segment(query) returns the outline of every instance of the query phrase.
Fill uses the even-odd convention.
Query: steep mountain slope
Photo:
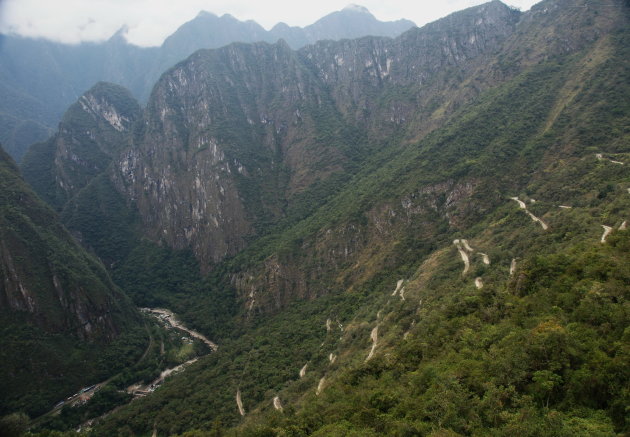
[[[140,114],[140,107],[127,90],[117,85],[100,82],[89,90],[74,104],[65,113],[57,134],[44,143],[35,144],[24,158],[21,168],[25,178],[44,200],[59,209],[95,177],[107,168],[111,160],[126,144],[128,135]]]
[[[215,269],[210,284],[216,291],[235,288],[241,308],[239,331],[222,340],[220,352],[150,396],[111,415],[95,431],[98,436],[113,432],[173,434],[195,429],[209,434],[242,423],[227,435],[610,435],[627,432],[628,377],[626,368],[629,289],[627,221],[630,215],[630,162],[629,11],[626,2],[579,3],[549,0],[534,8],[475,73],[487,72],[474,82],[485,86],[450,108],[442,123],[426,135],[411,124],[396,147],[383,147],[361,165],[350,181],[306,218],[276,229]],[[202,329],[212,330],[213,321],[191,311],[186,317]],[[552,34],[566,39],[541,46],[539,41]],[[283,413],[274,407],[274,398],[281,400]],[[514,51],[519,37],[524,44]]]
[[[333,48],[350,46],[335,75],[326,70],[332,57],[325,42],[294,54],[285,44],[234,45],[215,51],[201,51],[165,74],[155,88],[146,111],[144,137],[128,150],[117,165],[115,177],[120,190],[135,201],[152,238],[162,240],[175,248],[191,247],[204,269],[243,248],[247,237],[268,232],[270,225],[292,214],[303,197],[339,173],[347,178],[375,148],[386,132],[392,135],[397,129],[384,130],[382,121],[391,115],[371,106],[375,100],[390,98],[388,93],[414,82],[418,79],[413,73],[389,76],[381,70],[386,66],[412,72],[416,66],[405,65],[416,61],[426,66],[419,73],[439,83],[445,83],[436,72],[445,70],[441,53],[432,55],[411,45],[397,53],[390,46],[400,44],[398,40],[369,39],[364,41],[339,43]],[[510,33],[514,20],[514,13],[499,2],[459,14],[487,17],[487,40],[480,37],[475,47],[459,56],[461,62],[479,59],[496,49],[496,42]],[[441,45],[460,47],[462,41],[449,39],[439,44],[440,36],[429,30],[429,39],[438,52]],[[357,120],[349,107],[360,108],[362,103],[349,99],[354,95],[371,101],[363,104],[364,116]],[[474,20],[466,19],[469,31],[484,32],[474,26]],[[413,110],[410,106],[397,115],[403,120]],[[389,49],[392,58],[385,56]]]
[[[421,29],[412,30],[394,40],[375,38],[319,43],[294,53],[285,43],[244,45],[236,44],[217,50],[200,51],[164,74],[156,85],[142,119],[127,148],[107,173],[127,203],[137,208],[147,237],[176,249],[191,248],[205,272],[217,262],[242,250],[253,239],[269,232],[273,225],[293,222],[311,213],[370,159],[388,143],[391,154],[399,145],[398,134],[418,140],[444,121],[456,107],[474,98],[482,90],[498,81],[489,81],[470,92],[466,79],[475,76],[514,31],[520,14],[497,1],[461,12]],[[37,165],[50,162],[51,145],[34,147],[23,166],[27,178],[46,199],[54,185],[41,179],[43,173]],[[64,167],[77,165],[57,152],[52,170],[57,192],[67,193]],[[89,140],[82,155],[77,146],[74,160],[91,161]],[[72,110],[62,130],[83,132],[83,126],[73,127]],[[70,226],[72,230],[86,236],[87,228]],[[84,242],[102,256],[98,245]],[[55,203],[61,208],[66,195]],[[82,196],[93,204],[93,196]]]
[[[140,326],[139,317],[128,298],[112,283],[104,267],[92,256],[83,251],[60,224],[55,213],[38,198],[20,177],[16,166],[5,152],[1,150],[0,179],[0,269],[2,276],[0,287],[0,300],[2,372],[1,384],[2,412],[13,410],[37,413],[49,408],[64,394],[69,394],[83,384],[105,376],[127,364],[140,352],[145,335]]]
[[[154,84],[162,72],[200,48],[217,48],[233,42],[275,42],[279,39],[285,39],[293,47],[297,48],[320,39],[333,39],[371,35],[396,36],[415,25],[411,22],[403,20],[391,23],[378,21],[370,13],[345,10],[330,15],[305,28],[278,27],[268,32],[253,21],[242,22],[229,15],[220,17],[203,11],[194,19],[183,25],[159,47],[142,48],[127,43],[124,37],[126,29],[122,28],[106,42],[71,45],[0,34],[0,127],[0,139],[14,159],[19,160],[31,143],[45,140],[68,106],[97,81],[108,81],[124,86],[142,101],[146,100]]]

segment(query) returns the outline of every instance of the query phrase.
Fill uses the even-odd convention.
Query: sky
[[[65,43],[77,43],[85,41],[104,41],[125,25],[128,29],[126,35],[128,41],[139,46],[152,46],[159,45],[182,24],[192,19],[202,10],[221,15],[228,13],[240,20],[254,20],[268,30],[280,21],[293,26],[305,26],[332,12],[343,9],[350,1],[364,6],[379,20],[387,21],[405,18],[413,21],[420,26],[459,10],[486,2],[487,0],[293,0],[95,0],[0,0],[0,32],[32,37],[41,37]],[[507,4],[525,11],[540,0],[502,0]]]

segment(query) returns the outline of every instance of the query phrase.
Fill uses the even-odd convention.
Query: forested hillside
[[[307,218],[256,242],[216,271],[207,287],[218,289],[235,287],[241,299],[241,322],[219,352],[148,398],[115,413],[95,429],[97,436],[114,432],[198,435],[402,435],[615,435],[627,432],[628,376],[628,246],[627,221],[630,214],[629,134],[628,33],[625,29],[603,32],[596,41],[581,41],[578,49],[550,55],[532,50],[512,59],[510,67],[521,72],[456,109],[445,124],[409,146],[375,153],[342,189]],[[201,311],[187,314],[198,326],[213,329]],[[544,14],[560,4],[548,1],[531,12]],[[615,15],[600,8],[597,19],[610,20]],[[303,291],[308,300],[285,305]],[[237,393],[245,416],[239,413]]]
[[[131,302],[111,280],[103,265],[92,255],[83,250],[62,226],[53,210],[42,202],[19,176],[17,167],[10,157],[0,149],[0,270],[3,279],[0,285],[0,316],[2,333],[0,340],[2,375],[0,381],[1,405],[0,414],[18,410],[33,415],[41,414],[57,402],[84,385],[97,382],[133,363],[142,352],[147,339],[138,314]]]
[[[56,206],[69,230],[106,262],[114,280],[138,305],[167,307],[220,346],[147,395],[90,423],[90,435],[271,436],[410,436],[503,435],[614,436],[629,433],[630,233],[630,7],[623,1],[545,0],[523,14],[496,1],[465,10],[394,39],[372,38],[318,43],[293,52],[285,43],[234,44],[218,50],[202,50],[167,71],[156,84],[145,110],[111,143],[106,161]],[[51,143],[48,148],[33,148],[26,163],[36,168],[48,162],[51,178],[37,190],[58,190],[70,155]],[[105,144],[97,138],[75,149],[75,162],[83,163]],[[124,91],[102,84],[105,100]],[[72,121],[64,132],[83,131]]]

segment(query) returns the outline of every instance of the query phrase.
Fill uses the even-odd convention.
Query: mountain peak
[[[342,9],[342,11],[346,11],[370,14],[369,10],[365,7],[360,5],[354,4],[348,4],[347,6]]]

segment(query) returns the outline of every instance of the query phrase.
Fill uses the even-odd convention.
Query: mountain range
[[[544,0],[524,13],[495,0],[390,38],[376,36],[320,41],[294,50],[286,41],[244,43],[197,51],[161,73],[144,105],[120,85],[99,81],[69,106],[54,136],[29,148],[20,165],[23,178],[49,206],[44,207],[21,179],[8,157],[9,181],[3,188],[23,187],[5,202],[5,219],[30,221],[31,211],[12,212],[19,199],[35,199],[75,252],[94,261],[93,268],[109,279],[128,312],[130,362],[135,362],[147,339],[134,330],[134,305],[173,310],[182,321],[220,346],[132,402],[118,400],[107,414],[79,414],[72,406],[32,424],[36,435],[83,426],[92,435],[262,436],[411,435],[445,436],[466,435],[623,435],[628,432],[628,362],[630,218],[630,9],[626,1]],[[31,317],[6,325],[14,331],[43,323],[23,308],[13,308],[6,317]],[[18,390],[7,413],[26,404]],[[134,387],[122,371],[115,389]],[[27,253],[20,256],[38,266],[48,263]],[[35,252],[55,259],[53,248]],[[156,362],[166,355],[153,346]]]
[[[158,47],[139,47],[127,43],[124,36],[126,29],[122,28],[108,40],[102,43],[62,44],[46,40],[7,35],[0,35],[0,120],[1,132],[0,141],[15,160],[20,160],[27,147],[34,142],[45,140],[55,128],[66,108],[97,81],[109,81],[126,87],[142,102],[146,101],[153,85],[163,71],[201,48],[217,48],[233,42],[275,42],[281,38],[295,49],[322,39],[354,38],[369,35],[394,37],[415,25],[410,21],[380,22],[363,7],[349,7],[328,15],[305,28],[293,27],[280,23],[269,31],[252,21],[242,22],[227,14],[219,17],[209,12],[202,12],[194,19],[184,24]]]

